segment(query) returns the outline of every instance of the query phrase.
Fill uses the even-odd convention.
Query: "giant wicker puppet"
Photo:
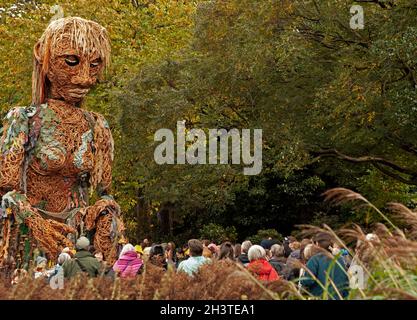
[[[16,107],[5,116],[0,143],[0,194],[1,198],[0,217],[0,265],[10,260],[19,266],[27,265],[34,248],[38,248],[50,258],[55,258],[65,246],[73,247],[74,240],[81,235],[87,235],[96,249],[102,252],[108,261],[113,261],[116,256],[117,245],[123,237],[123,224],[120,217],[120,209],[109,193],[113,155],[113,139],[107,122],[101,115],[81,108],[82,101],[109,63],[110,55],[110,42],[105,28],[94,22],[76,17],[68,17],[51,22],[34,48],[34,67],[32,79],[32,105],[28,107]],[[88,203],[94,191],[97,195],[95,204]]]

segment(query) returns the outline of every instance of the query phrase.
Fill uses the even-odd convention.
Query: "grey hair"
[[[247,240],[243,242],[241,246],[241,251],[244,253],[248,253],[249,250],[252,245],[251,241]]]
[[[272,256],[279,257],[284,256],[284,248],[283,246],[278,244],[273,244],[270,250],[272,255]]]
[[[71,256],[67,253],[66,252],[62,252],[59,256],[57,261],[59,265],[62,265],[65,261],[70,260],[71,260]]]
[[[248,255],[249,261],[257,260],[263,258],[265,259],[266,257],[266,252],[264,248],[262,246],[258,245],[254,245],[252,246],[251,246],[248,252]]]
[[[313,248],[314,250],[314,246],[313,244],[309,244],[304,248],[304,252],[303,252],[305,260],[307,261],[314,255]]]

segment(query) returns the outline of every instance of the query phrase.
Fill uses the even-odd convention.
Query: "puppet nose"
[[[71,82],[76,85],[82,86],[85,87],[89,87],[95,84],[96,81],[94,77],[91,77],[89,73],[89,68],[87,64],[84,68],[82,68],[78,74],[73,77]]]
[[[85,75],[77,75],[72,79],[72,83],[83,87],[89,87],[95,84],[95,79],[89,76]]]

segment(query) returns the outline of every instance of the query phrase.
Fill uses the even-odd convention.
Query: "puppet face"
[[[103,68],[103,63],[98,53],[94,52],[82,53],[82,50],[71,47],[64,37],[60,42],[56,50],[51,54],[47,76],[49,83],[49,95],[51,98],[63,100],[71,104],[76,104],[80,103],[92,87],[97,81],[97,79]]]
[[[34,48],[34,69],[32,79],[32,104],[44,104],[48,98],[59,99],[73,105],[79,106],[84,97],[95,83],[105,67],[109,66],[111,49],[110,42],[106,29],[95,22],[77,17],[67,17],[52,21],[48,26]]]

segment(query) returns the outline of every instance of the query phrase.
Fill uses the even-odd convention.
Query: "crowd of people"
[[[46,258],[40,255],[35,258],[35,266],[31,274],[22,269],[16,269],[13,275],[12,284],[16,284],[24,277],[30,276],[36,279],[44,278],[47,282],[59,273],[65,279],[70,279],[80,273],[84,273],[91,277],[132,278],[142,273],[145,263],[150,263],[165,270],[172,269],[176,272],[183,272],[193,277],[202,265],[224,260],[232,261],[241,267],[247,269],[258,281],[265,282],[284,280],[296,283],[301,293],[307,293],[313,296],[321,297],[325,291],[329,299],[343,299],[349,294],[349,268],[355,264],[355,259],[347,250],[342,248],[328,233],[318,233],[313,237],[299,241],[294,237],[287,237],[282,241],[278,241],[271,238],[262,240],[259,244],[254,244],[249,240],[233,244],[228,241],[218,244],[208,240],[191,239],[182,247],[177,248],[173,242],[165,243],[150,243],[149,239],[144,239],[140,245],[124,244],[115,263],[110,264],[103,260],[103,254],[95,251],[86,237],[80,237],[77,241],[74,249],[66,248],[61,252],[54,266],[48,267],[48,262]]]

